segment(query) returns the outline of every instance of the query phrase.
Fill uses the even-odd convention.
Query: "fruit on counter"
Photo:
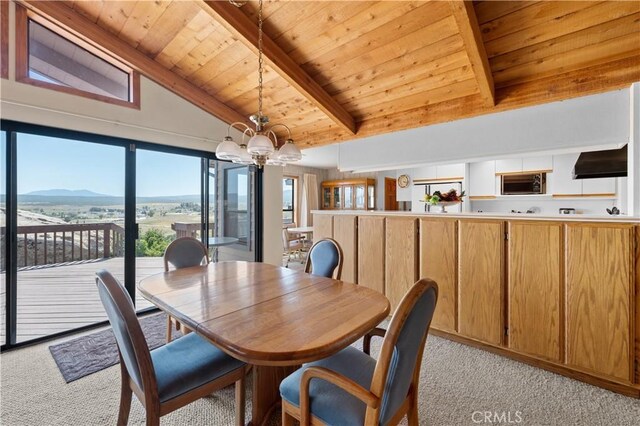
[[[429,204],[434,205],[443,202],[463,202],[462,198],[465,196],[465,192],[458,194],[456,190],[452,188],[449,192],[443,193],[440,191],[436,191],[432,194],[426,194],[424,197],[424,201]]]

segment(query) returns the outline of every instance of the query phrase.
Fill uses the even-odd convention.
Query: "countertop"
[[[354,210],[313,210],[313,214],[343,215],[372,216],[401,216],[422,217],[426,216],[446,218],[476,218],[506,220],[529,220],[591,222],[635,223],[640,223],[640,217],[636,216],[616,215],[618,216],[606,215],[576,214],[571,215],[553,214],[542,214],[536,213],[532,214],[520,213],[470,212],[456,213],[416,213],[408,211],[386,211],[376,210],[372,211]]]

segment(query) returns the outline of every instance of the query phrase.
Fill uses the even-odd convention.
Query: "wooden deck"
[[[124,258],[110,258],[56,266],[36,268],[18,272],[17,319],[17,342],[21,342],[106,320],[107,318],[99,298],[95,282],[95,271],[106,268],[122,281],[124,273]],[[137,258],[136,263],[136,277],[138,281],[150,275],[163,271],[163,260],[159,258]],[[152,305],[140,296],[136,296],[136,309],[143,309]],[[5,308],[2,302],[1,307],[2,326],[0,332],[0,342],[5,343],[4,312]],[[4,301],[5,287],[3,273],[0,279],[0,296]]]

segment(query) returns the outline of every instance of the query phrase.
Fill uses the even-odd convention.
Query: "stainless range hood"
[[[581,153],[573,169],[573,179],[579,179],[601,178],[614,177],[627,177],[627,144],[623,148],[610,150],[597,151]]]

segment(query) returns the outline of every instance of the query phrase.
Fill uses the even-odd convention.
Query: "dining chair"
[[[304,246],[303,242],[300,236],[292,233],[291,234],[286,227],[282,229],[282,239],[285,253],[287,254],[287,261],[286,266],[288,267],[289,263],[291,260],[292,255],[299,255]]]
[[[200,241],[192,237],[180,237],[170,243],[165,250],[163,257],[164,261],[164,269],[166,273],[170,270],[170,265],[177,269],[201,265],[204,261],[207,265],[209,262],[209,256],[206,246]],[[191,331],[174,318],[168,315],[167,322],[166,341],[170,342],[172,338],[172,330],[175,325],[175,330],[182,330],[184,334],[190,333]]]
[[[331,278],[340,279],[342,270],[343,258],[342,249],[336,241],[330,238],[325,238],[315,242],[309,250],[306,261],[304,271],[311,274]]]
[[[236,424],[243,425],[245,400],[244,381],[248,368],[246,364],[226,354],[195,333],[190,334],[149,352],[149,350],[129,294],[112,274],[105,270],[100,270],[97,274],[96,282],[101,300],[113,330],[118,348],[121,370],[121,385],[120,404],[117,425],[122,426],[127,425],[133,392],[146,409],[146,425],[159,425],[160,417],[227,386],[235,382]]]
[[[282,426],[291,426],[295,418],[303,425],[397,425],[406,415],[410,426],[418,425],[418,390],[421,362],[427,336],[437,299],[438,290],[435,282],[429,279],[420,279],[405,295],[396,310],[386,331],[378,329],[372,334],[384,336],[380,354],[377,361],[369,355],[351,346],[326,359],[306,364],[281,382],[280,389],[282,400]],[[372,335],[368,335],[369,343]]]

